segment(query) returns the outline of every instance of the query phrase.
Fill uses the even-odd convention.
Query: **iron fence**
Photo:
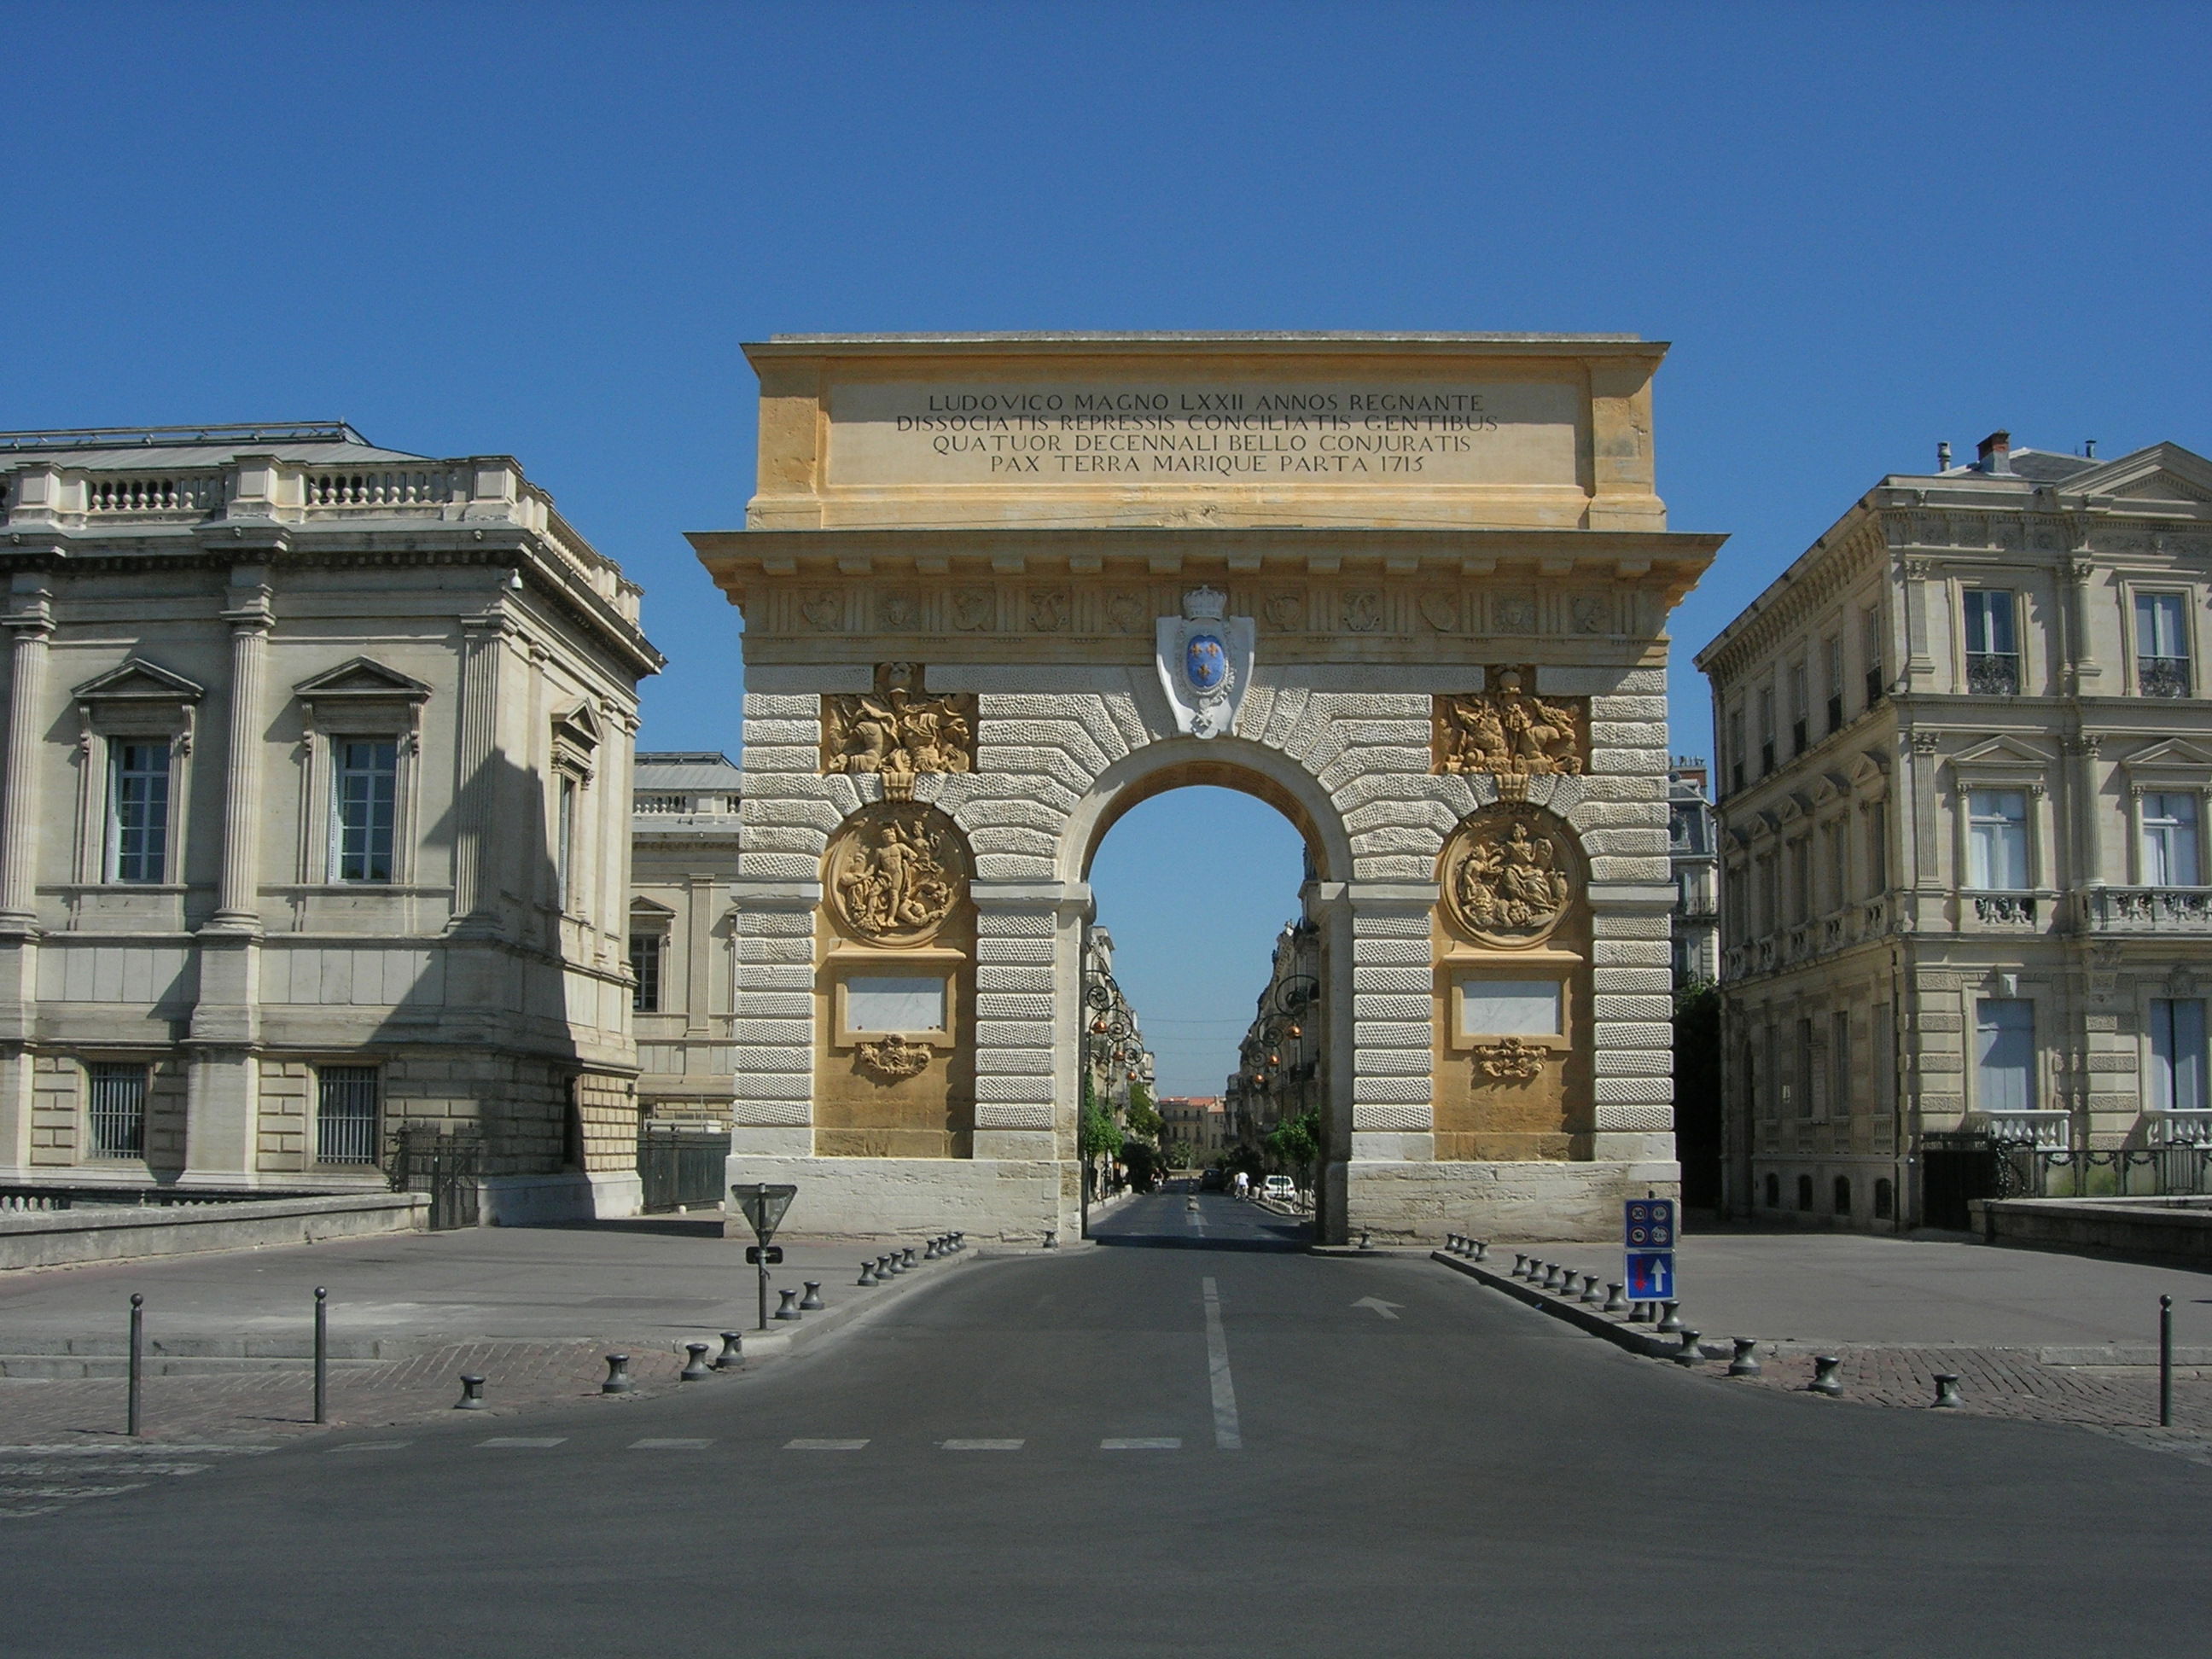
[[[394,1137],[391,1180],[393,1190],[426,1194],[431,1200],[428,1225],[433,1230],[451,1230],[477,1224],[480,1212],[480,1183],[483,1170],[483,1143],[477,1132],[465,1127],[445,1132],[434,1123],[403,1124]]]
[[[653,1212],[714,1205],[722,1200],[726,1163],[730,1152],[731,1137],[727,1132],[682,1126],[647,1124],[641,1126],[636,1151],[644,1210]]]
[[[1996,1151],[1996,1197],[2061,1198],[2143,1197],[2212,1194],[2212,1146],[2183,1143],[2149,1146],[2100,1149],[2063,1149],[2001,1142]]]

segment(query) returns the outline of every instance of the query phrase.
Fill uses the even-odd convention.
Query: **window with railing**
[[[2202,883],[2198,831],[2199,802],[2196,795],[2185,793],[2146,793],[2140,798],[2142,881],[2145,886],[2165,887],[2196,886]]]
[[[2138,690],[2143,696],[2185,698],[2192,695],[2191,664],[2186,639],[2184,596],[2177,592],[2141,592],[2135,597]]]
[[[380,1069],[373,1066],[329,1066],[321,1067],[318,1075],[317,1162],[324,1164],[373,1164],[377,1162],[380,1096]]]
[[[87,1066],[88,1103],[89,1152],[94,1158],[127,1158],[144,1156],[149,1069],[143,1063],[94,1062]]]
[[[110,744],[110,786],[106,833],[106,879],[118,883],[161,884],[167,878],[172,745],[168,741],[117,741]]]
[[[1762,776],[1771,774],[1776,766],[1775,719],[1775,693],[1771,686],[1759,690],[1758,704]]]
[[[2159,1111],[2200,1111],[2207,1109],[2205,1002],[2201,999],[2152,999],[2149,1003],[2151,1062],[2147,1105]]]
[[[1967,691],[1978,695],[2019,695],[2021,681],[2015,622],[2015,595],[2008,590],[1971,589],[1965,593]]]
[[[1742,711],[1737,708],[1728,716],[1729,742],[1730,765],[1730,793],[1740,792],[1745,786],[1745,760],[1746,755]]]
[[[1968,795],[1968,886],[1978,890],[2015,891],[2030,888],[2026,792],[2020,790],[1973,790]]]

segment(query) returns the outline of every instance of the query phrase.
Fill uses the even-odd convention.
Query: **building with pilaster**
[[[1959,1138],[2056,1152],[2185,1146],[2212,1134],[2205,1085],[2205,993],[2212,971],[2212,896],[2202,828],[2212,775],[2212,711],[2201,662],[2212,598],[2212,462],[2169,443],[2109,459],[2014,449],[1997,432],[1966,465],[1883,478],[1702,652],[1719,733],[1728,1198],[1732,1212],[1876,1229],[1966,1224]]]
[[[1677,756],[1673,760],[1668,776],[1669,859],[1677,897],[1672,923],[1673,974],[1676,988],[1717,980],[1720,963],[1718,908],[1719,872],[1707,765],[1702,757]]]
[[[737,873],[742,773],[727,756],[709,752],[639,752],[634,776],[629,957],[634,977],[633,1004],[641,1074],[637,1090],[645,1119],[726,1127],[732,1091],[732,905],[730,889]]]
[[[386,1184],[403,1141],[430,1135],[476,1178],[483,1218],[514,1221],[635,1207],[635,1079],[628,957],[629,765],[639,680],[661,661],[638,629],[639,589],[574,532],[508,457],[428,458],[373,447],[342,422],[301,425],[0,434],[0,511],[10,654],[0,831],[0,1183],[39,1188],[329,1192]]]

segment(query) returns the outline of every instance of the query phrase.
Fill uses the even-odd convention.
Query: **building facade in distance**
[[[1169,1145],[1187,1148],[1192,1166],[1208,1164],[1227,1150],[1226,1115],[1221,1097],[1167,1097],[1158,1101],[1158,1108],[1164,1124],[1163,1139]]]
[[[1284,925],[1272,950],[1269,978],[1256,999],[1255,1018],[1239,1044],[1239,1068],[1227,1081],[1224,1104],[1226,1133],[1233,1144],[1257,1151],[1277,1124],[1322,1109],[1326,1102],[1326,1073],[1323,1063],[1324,1026],[1320,1016],[1322,984],[1321,931],[1309,920],[1301,918]]]
[[[1711,680],[1720,744],[1728,1201],[1732,1211],[1869,1228],[1966,1224],[1948,1135],[2054,1149],[2145,1148],[2201,1141],[2212,1131],[2205,1087],[2205,993],[2212,985],[2212,911],[2203,821],[2212,782],[2212,713],[2203,664],[2212,592],[2212,462],[2168,443],[2108,460],[2013,449],[1999,432],[1971,465],[1883,478],[1698,656]]]
[[[742,773],[720,752],[640,752],[635,758],[631,826],[633,875],[629,909],[629,959],[635,980],[633,1002],[641,1073],[638,1092],[641,1115],[647,1121],[726,1128],[732,1087],[732,908],[729,887],[737,872]]]
[[[1703,757],[1677,756],[1673,761],[1668,777],[1669,857],[1677,897],[1673,919],[1673,971],[1675,988],[1718,980],[1720,969],[1719,915],[1719,868],[1713,812],[1708,792],[1709,773]]]
[[[484,1219],[521,1220],[634,1210],[636,1116],[624,919],[629,907],[629,767],[639,678],[660,663],[638,628],[639,589],[568,527],[508,457],[434,459],[379,448],[330,425],[0,434],[9,665],[0,803],[0,1183],[34,1188],[327,1191],[385,1185],[404,1133],[437,1133],[476,1176]]]

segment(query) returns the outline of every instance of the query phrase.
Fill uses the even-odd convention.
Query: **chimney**
[[[1948,441],[1939,441],[1936,449],[1938,474],[1947,472],[1952,467],[1952,448]]]
[[[2009,463],[2009,432],[1999,430],[1988,435],[1978,444],[1978,467],[1990,476],[2014,477]]]

